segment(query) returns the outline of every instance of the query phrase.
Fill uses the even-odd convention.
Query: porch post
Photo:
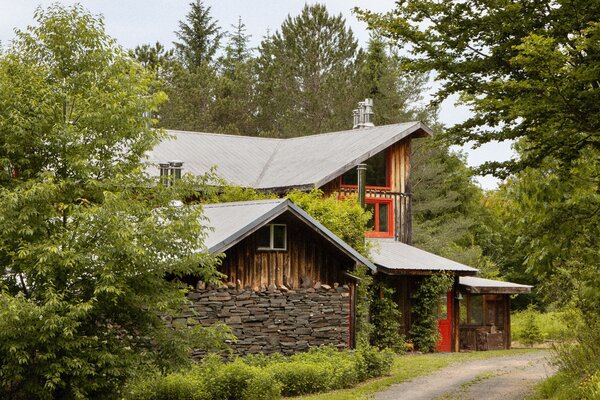
[[[460,303],[457,298],[459,293],[459,277],[455,275],[454,279],[454,283],[452,291],[452,326],[453,330],[452,351],[457,353],[459,350],[459,335],[460,313]]]

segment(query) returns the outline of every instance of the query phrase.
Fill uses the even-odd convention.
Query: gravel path
[[[398,400],[402,399],[421,400],[443,399],[480,400],[521,400],[527,397],[536,383],[551,375],[555,372],[555,368],[550,365],[547,358],[549,353],[544,351],[503,357],[495,357],[483,360],[471,361],[452,365],[427,376],[423,376],[401,384],[394,385],[375,396],[375,400]]]

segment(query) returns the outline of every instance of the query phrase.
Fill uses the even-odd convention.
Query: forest
[[[34,16],[39,25],[17,32],[13,44],[0,48],[0,264],[4,270],[0,285],[0,390],[20,398],[85,398],[92,392],[115,396],[130,377],[127,371],[140,364],[164,373],[183,363],[193,343],[228,335],[225,327],[217,332],[183,332],[167,339],[168,331],[146,312],[162,312],[179,301],[180,290],[163,279],[164,271],[174,275],[197,274],[207,281],[218,279],[214,257],[193,252],[203,228],[194,224],[199,215],[192,209],[178,210],[171,206],[173,200],[192,195],[206,181],[189,179],[149,194],[149,183],[139,167],[145,152],[164,135],[158,128],[282,138],[350,129],[356,100],[373,97],[376,126],[420,119],[435,130],[434,139],[420,140],[413,148],[413,192],[414,246],[480,269],[484,277],[535,285],[533,294],[513,299],[514,309],[561,314],[569,332],[566,342],[554,349],[561,372],[546,383],[547,398],[568,398],[572,386],[600,389],[600,50],[600,1],[560,0],[500,2],[404,0],[387,14],[354,9],[354,16],[368,23],[371,37],[363,49],[342,15],[332,15],[323,4],[306,5],[298,15],[289,15],[274,32],[266,32],[258,47],[252,49],[242,16],[233,27],[221,27],[208,6],[196,0],[174,30],[178,39],[173,43],[149,43],[125,50],[103,31],[102,20],[80,6],[39,8]],[[471,169],[459,148],[468,143],[478,146],[495,141],[512,141],[517,157],[505,162],[489,162]],[[453,94],[473,112],[466,121],[447,127],[438,120],[439,103]],[[486,173],[501,179],[498,189],[483,190],[473,178]],[[30,369],[31,348],[45,348],[49,357]],[[42,375],[47,383],[19,392],[19,381],[39,380]],[[431,103],[425,97],[434,79],[438,88]],[[172,236],[180,237],[181,246],[168,246]],[[102,383],[90,379],[104,373]],[[95,239],[110,246],[97,247]]]

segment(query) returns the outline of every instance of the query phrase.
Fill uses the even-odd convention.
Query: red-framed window
[[[369,237],[393,237],[394,233],[394,222],[393,217],[394,213],[393,206],[393,200],[388,198],[366,198],[365,202],[367,210],[371,211],[372,217],[369,227],[371,231],[370,231],[365,234]]]
[[[388,151],[384,150],[368,159],[365,163],[367,164],[366,179],[366,188],[381,190],[391,190],[391,161],[388,155]],[[356,168],[353,168],[340,176],[340,187],[345,188],[357,188],[357,172]]]

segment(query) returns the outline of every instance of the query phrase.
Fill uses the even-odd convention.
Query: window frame
[[[268,227],[269,229],[269,240],[270,244],[269,247],[261,246],[257,246],[257,250],[262,251],[287,251],[287,238],[288,240],[287,231],[287,224],[275,223],[270,223],[272,224],[267,224],[259,228],[259,230]],[[281,226],[285,229],[283,230],[284,234],[284,248],[274,247],[275,237],[274,231],[276,226]]]
[[[386,167],[386,174],[385,178],[386,186],[373,186],[365,185],[365,189],[381,190],[390,191],[392,190],[391,173],[392,164],[389,149],[384,150],[384,156]],[[358,185],[344,184],[342,178],[343,174],[339,176],[339,184],[340,188],[358,189]],[[367,169],[367,174],[369,172]]]
[[[365,204],[375,204],[373,217],[374,219],[374,224],[373,231],[366,232],[366,237],[372,237],[385,238],[394,237],[394,202],[392,198],[379,198],[369,197],[365,199]],[[379,205],[384,203],[384,204],[388,205],[388,231],[381,232],[379,229]]]

